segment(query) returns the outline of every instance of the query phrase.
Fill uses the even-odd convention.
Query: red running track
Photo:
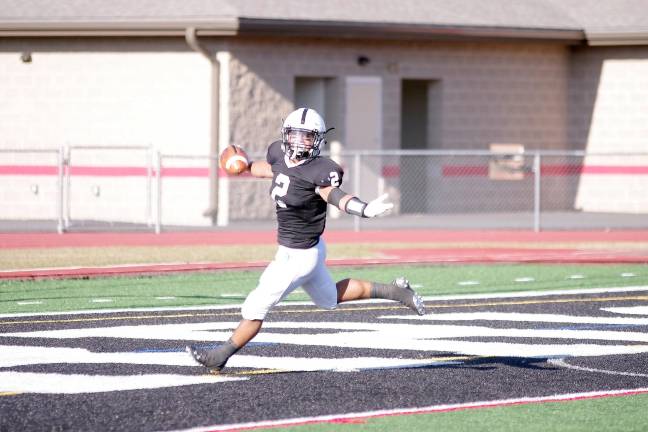
[[[328,243],[462,243],[462,247],[453,248],[415,247],[404,249],[387,249],[380,251],[383,257],[378,259],[356,259],[328,260],[329,265],[403,264],[408,263],[490,263],[516,262],[537,263],[633,263],[648,264],[648,249],[618,250],[551,248],[551,243],[648,243],[648,231],[565,231],[549,232],[509,231],[454,231],[407,230],[403,231],[328,231],[324,237]],[[70,233],[62,235],[51,233],[10,233],[0,234],[0,248],[6,249],[25,248],[38,248],[136,246],[164,247],[186,245],[236,245],[275,244],[276,231],[247,232],[211,231],[207,232],[172,232],[159,234],[147,233]],[[127,265],[120,265],[105,267],[36,269],[0,271],[0,279],[72,278],[202,271],[264,267],[268,262],[220,262],[222,263]],[[512,248],[505,243],[543,243],[543,248]],[[484,242],[501,243],[502,246],[472,248],[464,246],[472,242]]]
[[[44,248],[77,247],[140,246],[223,245],[275,244],[277,232],[273,231],[211,231],[148,233],[68,233],[64,234],[48,233],[0,233],[0,248]],[[391,243],[395,242],[410,243],[469,243],[473,242],[534,243],[618,242],[648,243],[648,230],[626,231],[554,231],[546,232],[518,231],[450,231],[428,230],[396,230],[394,231],[327,231],[323,237],[329,243]]]

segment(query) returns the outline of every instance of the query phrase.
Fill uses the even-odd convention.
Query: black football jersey
[[[273,182],[270,188],[270,195],[275,202],[278,226],[278,243],[286,247],[303,249],[315,246],[324,230],[326,221],[327,204],[316,192],[316,187],[338,186],[342,183],[343,171],[341,167],[329,158],[319,156],[308,160],[298,166],[289,166],[286,161],[281,141],[276,141],[269,146],[267,154],[267,162],[271,165],[273,174]]]

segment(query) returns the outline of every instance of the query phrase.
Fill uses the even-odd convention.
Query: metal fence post
[[[71,196],[70,198],[71,190],[71,151],[70,147],[67,143],[64,147],[64,175],[63,198],[64,205],[63,210],[63,221],[64,229],[68,229],[70,225],[71,211],[70,206]]]
[[[65,159],[65,146],[60,146],[58,151],[57,170],[58,170],[57,175],[57,230],[58,234],[64,233],[64,181]]]
[[[534,173],[534,231],[538,233],[541,229],[540,222],[541,200],[540,202],[541,188],[541,156],[539,150],[534,153],[533,171]]]
[[[356,196],[361,196],[360,189],[360,179],[361,177],[360,172],[361,166],[360,153],[356,152],[354,156],[354,190]],[[354,217],[354,231],[359,233],[361,226],[361,217]]]
[[[146,153],[147,175],[146,186],[146,214],[147,224],[150,228],[153,224],[152,217],[152,190],[153,160],[153,149],[150,143]]]
[[[156,209],[155,232],[156,234],[160,234],[161,230],[162,212],[162,172],[161,174],[163,164],[162,159],[162,155],[160,151],[156,151],[155,167],[156,183]]]

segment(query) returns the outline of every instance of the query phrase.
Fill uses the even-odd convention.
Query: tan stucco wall
[[[126,40],[106,41],[68,42],[39,40],[23,43],[3,41],[0,47],[0,144],[3,148],[58,148],[62,146],[149,146],[165,153],[208,154],[210,131],[210,66],[207,60],[183,44],[174,41],[134,42]],[[146,217],[146,179],[73,176],[71,188],[71,215],[73,219],[105,219],[141,223]],[[33,184],[50,183],[53,179],[1,176],[4,203],[13,203],[11,212],[4,210],[1,218],[51,218],[55,193],[51,187],[38,196],[27,191]],[[201,215],[207,205],[207,181],[188,187],[180,201],[163,200],[167,223],[203,224],[210,221]],[[147,166],[147,157],[144,151],[73,150],[71,158],[72,166]],[[52,158],[31,155],[28,164],[52,164]],[[15,155],[0,154],[0,164],[16,164]],[[26,64],[19,58],[24,49],[31,52],[32,61]],[[99,197],[94,193],[96,186],[101,190]]]
[[[569,96],[570,100],[569,135],[575,146],[593,153],[648,153],[648,47],[592,47],[573,49]],[[575,206],[583,211],[648,213],[648,174],[634,175],[627,173],[618,175],[587,175],[580,178]],[[585,164],[596,166],[648,166],[648,157],[635,155],[623,157],[601,157],[593,156],[586,158]]]

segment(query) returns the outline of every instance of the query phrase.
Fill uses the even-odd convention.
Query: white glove
[[[369,202],[366,206],[363,211],[363,215],[368,218],[370,218],[383,215],[394,207],[393,203],[387,202],[383,202],[388,198],[388,194],[386,193],[379,197]]]

